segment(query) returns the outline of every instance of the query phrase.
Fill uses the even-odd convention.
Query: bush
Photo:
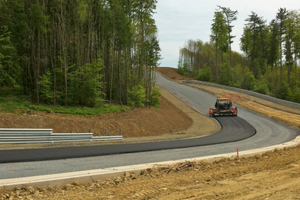
[[[253,74],[249,71],[247,71],[241,84],[241,87],[242,89],[251,90],[254,88],[255,82],[255,78]]]
[[[293,90],[289,90],[288,94],[289,98],[289,100],[290,100],[294,102],[300,103],[300,88],[298,87],[294,88]]]
[[[204,65],[204,68],[199,70],[198,74],[197,79],[203,81],[213,81],[213,75],[210,67],[207,67],[207,65]]]
[[[143,86],[142,85],[138,85],[138,86],[133,87],[132,91],[129,91],[129,96],[130,94],[129,101],[130,106],[135,107],[144,107],[145,105],[146,98],[145,95],[145,90]]]
[[[102,76],[100,72],[102,70],[103,64],[102,60],[99,57],[97,61],[96,59],[92,64],[86,64],[83,66],[79,67],[74,71],[69,74],[69,86],[68,90],[70,103],[72,105],[78,105],[90,107],[101,107],[105,101],[102,97],[104,97],[103,89],[104,85],[102,81]]]
[[[281,99],[289,100],[289,96],[291,93],[291,91],[290,91],[288,83],[284,81],[285,82],[283,82],[279,85],[275,91],[274,96]]]
[[[152,91],[151,92],[151,106],[154,106],[155,107],[160,105],[160,98],[159,98],[161,95],[160,91],[158,87],[154,87]]]
[[[182,75],[188,75],[190,71],[189,72],[188,65],[187,63],[184,63],[183,66],[179,66],[178,64],[178,68],[177,72]]]
[[[256,82],[254,87],[254,91],[262,94],[268,94],[269,92],[269,90],[266,82],[264,78],[262,77],[264,76],[260,76],[260,77]]]
[[[225,85],[233,85],[231,84],[230,84],[232,80],[232,76],[230,68],[230,63],[227,61],[225,62],[221,65],[219,79],[218,78],[218,83]]]
[[[40,87],[39,93],[40,92],[41,101],[45,102],[46,103],[53,104],[54,97],[54,93],[51,87],[53,84],[51,80],[51,74],[48,70],[41,78],[39,83]]]

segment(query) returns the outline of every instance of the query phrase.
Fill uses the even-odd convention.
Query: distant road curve
[[[199,81],[193,80],[185,80],[185,83],[195,84],[207,86],[219,88],[233,91],[249,95],[263,99],[277,103],[293,107],[298,108],[300,108],[300,103],[298,103],[281,99],[280,99],[270,96],[262,94],[252,91],[246,90],[239,88],[222,85],[206,82]]]

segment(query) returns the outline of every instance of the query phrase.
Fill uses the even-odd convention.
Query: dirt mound
[[[68,133],[72,130],[73,133],[86,133],[91,130],[94,134],[94,136],[98,136],[105,135],[105,129],[107,129],[109,135],[119,135],[119,129],[122,129],[122,133],[124,137],[137,137],[161,135],[162,134],[185,130],[192,125],[192,119],[163,97],[161,97],[161,109],[140,108],[121,113],[102,114],[97,116],[80,116],[59,114],[42,112],[36,112],[32,115],[25,114],[21,115],[15,114],[0,113],[0,128],[53,128],[53,133]]]
[[[190,79],[181,75],[177,72],[177,68],[163,67],[158,67],[160,68],[156,68],[156,71],[163,75],[169,79],[174,80],[185,80]]]

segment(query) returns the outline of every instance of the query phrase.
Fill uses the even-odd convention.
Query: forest
[[[157,29],[153,15],[156,8],[157,0],[25,0],[0,0],[0,82],[1,88],[16,88],[22,90],[34,104],[73,106],[100,107],[105,103],[139,107],[144,106],[150,106],[159,104],[159,92],[155,85],[153,76],[154,70],[161,58],[159,43],[157,37]]]
[[[245,20],[245,24],[242,37],[240,39],[240,48],[242,53],[235,52],[231,50],[232,39],[236,36],[232,36],[233,22],[237,20],[238,12],[225,7],[218,6],[214,14],[214,18],[211,27],[210,42],[204,42],[200,40],[196,41],[191,40],[186,42],[180,50],[180,55],[178,65],[178,72],[182,74],[187,75],[202,81],[207,81],[250,90],[288,100],[300,103],[300,71],[299,67],[300,53],[300,13],[295,10],[288,10],[285,8],[280,8],[272,21],[268,23],[263,17],[253,12]]]

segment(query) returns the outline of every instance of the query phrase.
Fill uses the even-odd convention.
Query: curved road
[[[241,150],[245,150],[268,146],[283,143],[293,139],[298,135],[299,130],[295,128],[287,126],[271,119],[263,117],[249,111],[239,108],[239,117],[219,118],[220,122],[226,125],[222,130],[226,130],[229,126],[230,131],[232,127],[239,128],[233,133],[233,137],[240,136],[245,132],[245,127],[249,126],[248,122],[256,129],[257,134],[247,139],[241,141],[215,145],[207,145],[207,143],[203,143],[204,146],[181,149],[154,151],[155,148],[150,152],[134,153],[118,152],[117,147],[115,153],[126,153],[124,154],[72,159],[48,161],[28,162],[24,163],[0,164],[0,179],[20,177],[66,172],[111,167],[162,161],[189,158],[225,153],[234,152],[237,147]],[[172,82],[157,74],[158,84],[176,95],[191,105],[200,112],[207,113],[208,107],[211,107],[216,98],[212,95],[190,87]],[[212,135],[211,142],[222,138],[221,133]],[[62,152],[55,152],[57,155],[67,153],[60,150]],[[147,142],[148,146],[152,148],[156,146]],[[114,148],[113,146],[107,147],[103,151],[108,151],[109,148]],[[5,154],[13,158],[17,155],[10,154]],[[242,136],[246,138],[253,135],[253,131],[252,134],[247,136]],[[232,138],[223,137],[227,141]],[[41,157],[48,152],[42,152]],[[192,146],[198,146],[195,142]],[[171,148],[177,148],[171,145]],[[4,154],[0,153],[2,158]],[[196,142],[202,142],[200,140]]]

